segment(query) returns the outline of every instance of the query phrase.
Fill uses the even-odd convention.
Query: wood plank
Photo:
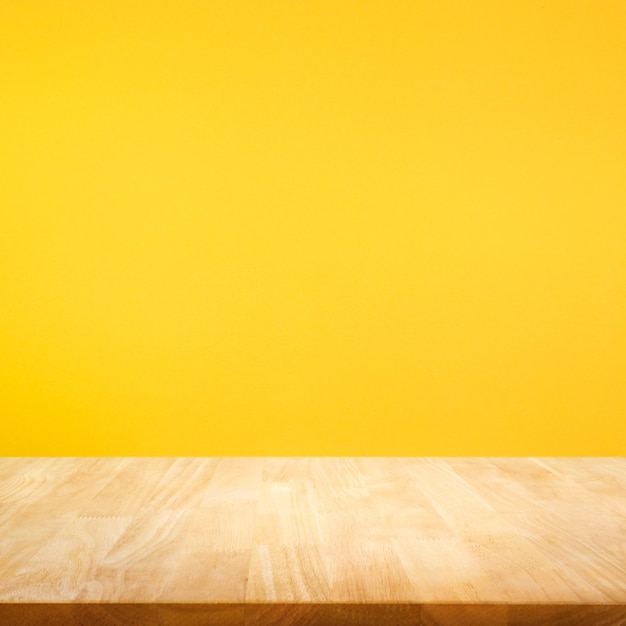
[[[384,626],[388,625],[401,626],[623,626],[626,620],[626,608],[622,605],[510,605],[487,604],[434,604],[424,605],[405,603],[388,604],[338,603],[245,603],[211,604],[203,603],[147,604],[41,603],[25,604],[0,604],[0,624],[30,626],[141,626],[147,624],[158,626]]]
[[[458,625],[586,624],[617,625],[626,619],[626,459],[499,458],[64,458],[0,459],[0,623],[131,623],[343,624],[354,623]]]

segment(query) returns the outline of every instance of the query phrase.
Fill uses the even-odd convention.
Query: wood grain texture
[[[626,624],[626,458],[254,458],[0,458],[0,624],[37,624],[336,624],[507,625]]]

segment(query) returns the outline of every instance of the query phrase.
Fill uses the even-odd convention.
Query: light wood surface
[[[257,458],[0,458],[0,623],[205,624],[403,624],[445,625],[598,624],[606,626],[626,623],[626,458]]]

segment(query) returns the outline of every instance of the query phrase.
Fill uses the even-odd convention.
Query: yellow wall
[[[0,454],[7,455],[119,454],[123,455],[340,454],[395,455],[625,455],[626,445],[626,6],[623,0],[137,0],[2,0],[0,8]]]

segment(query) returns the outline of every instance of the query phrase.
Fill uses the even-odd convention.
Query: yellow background
[[[626,453],[626,7],[624,0],[310,0],[98,0],[2,0],[0,6],[0,453],[4,455],[169,455],[296,454],[329,455],[622,455]]]

